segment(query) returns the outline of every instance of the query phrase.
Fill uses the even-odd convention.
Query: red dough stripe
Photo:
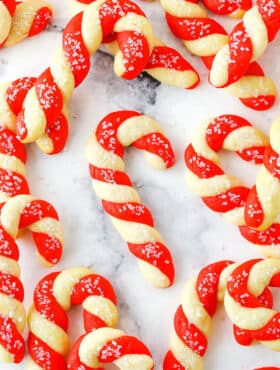
[[[186,370],[186,368],[180,364],[180,362],[176,359],[171,351],[168,351],[164,359],[163,365],[163,369],[166,370]]]
[[[81,303],[88,297],[92,295],[105,297],[110,300],[116,305],[117,303],[117,299],[114,291],[109,281],[100,275],[94,274],[83,277],[80,279],[78,283],[75,285],[71,295],[71,303],[76,305]]]
[[[258,245],[267,246],[267,247],[280,244],[280,224],[276,223],[278,224],[273,224],[267,229],[263,231],[259,231],[251,228],[247,226],[240,226],[239,229],[242,235],[249,241],[254,244]]]
[[[249,193],[245,207],[244,215],[246,224],[251,226],[249,227],[258,227],[262,223],[264,219],[264,215],[260,201],[259,201],[256,187],[255,184]]]
[[[56,211],[53,206],[49,203],[43,200],[35,200],[33,201],[32,201],[26,206],[21,214],[19,226],[19,228],[25,228],[34,223],[46,217],[54,218],[54,219],[58,220],[58,216]]]
[[[140,341],[136,337],[128,336],[124,335],[109,342],[104,346],[100,352],[99,357],[100,362],[106,363],[110,363],[124,356],[129,355],[144,355],[151,356],[151,354],[147,347]]]
[[[111,169],[98,168],[91,164],[89,164],[90,175],[93,179],[105,182],[106,183],[117,184],[119,185],[132,186],[132,183],[129,177],[126,173],[119,171]]]
[[[203,0],[204,5],[210,10],[217,14],[222,15],[230,15],[235,12],[239,10],[243,10],[244,11],[250,9],[252,6],[252,0],[242,0],[232,1],[228,0],[224,1],[218,0]]]
[[[248,126],[252,126],[247,120],[239,116],[233,115],[222,115],[217,117],[211,121],[207,128],[206,137],[206,141],[210,148],[217,152],[222,149],[224,141],[230,133],[239,128]]]
[[[56,238],[47,234],[33,232],[32,235],[34,241],[37,247],[39,254],[42,255],[47,262],[53,265],[58,263],[62,256],[63,251],[63,247],[60,241]]]
[[[60,91],[58,86],[54,80],[53,76],[52,76],[50,68],[47,68],[38,78],[35,86],[36,88],[36,92],[41,103],[46,117],[47,123],[48,128],[56,119],[59,116],[63,106],[63,97]]]
[[[19,159],[24,163],[26,163],[26,150],[24,144],[23,144],[18,140],[13,132],[6,128],[4,128],[0,126],[0,153],[3,154],[13,156]]]
[[[14,15],[16,8],[16,0],[2,0],[2,1],[8,10],[12,18],[13,14]]]
[[[41,32],[46,28],[50,21],[52,17],[52,11],[50,8],[46,7],[41,7],[37,12],[34,18],[33,22],[29,31],[28,36],[34,36]]]
[[[22,284],[20,280],[16,276],[6,273],[0,272],[0,291],[1,293],[16,299],[17,300],[21,302],[23,302],[24,296],[24,289]]]
[[[232,188],[225,192],[218,194],[214,196],[203,197],[202,200],[207,206],[207,207],[216,212],[220,212],[224,213],[232,210],[236,208],[245,206],[246,202],[250,189],[245,187],[239,186],[241,187],[236,187]]]
[[[75,87],[79,86],[80,83],[84,80],[88,73],[90,68],[90,56],[83,39],[81,30],[82,24],[83,13],[79,13],[70,20],[63,33],[63,46],[64,52],[69,63],[75,80]]]
[[[267,0],[257,0],[258,9],[266,26],[267,30],[268,38],[269,42],[273,41],[278,32],[280,28],[280,8],[279,1],[275,0],[271,0],[268,5]]]
[[[54,323],[65,331],[67,331],[68,327],[68,318],[66,312],[61,308],[53,294],[53,285],[56,278],[59,274],[59,272],[55,272],[46,276],[40,280],[35,289],[34,294],[34,306],[36,310],[44,317],[48,320]]]
[[[211,317],[215,314],[217,307],[217,294],[220,276],[222,272],[225,268],[233,263],[232,261],[221,261],[207,266],[200,271],[197,279],[196,290],[200,301],[202,302],[205,309]]]
[[[249,35],[247,32],[243,22],[241,22],[235,26],[233,30],[229,36],[229,43],[230,61],[228,69],[229,73],[229,77],[226,86],[235,82],[241,77],[245,75],[248,69],[250,62],[252,54],[253,46]],[[242,53],[237,52],[242,49]]]
[[[170,168],[174,164],[175,160],[175,156],[171,145],[168,139],[162,134],[158,132],[156,132],[141,137],[133,143],[133,146],[139,149],[144,150],[148,152],[156,155],[161,158],[164,162],[166,168]]]
[[[36,81],[36,78],[32,77],[24,77],[16,80],[11,83],[8,88],[6,94],[6,99],[9,106],[13,113],[16,115],[19,113],[22,107],[24,99],[25,99],[27,93],[34,85]]]
[[[83,314],[84,324],[84,328],[86,332],[89,332],[95,330],[99,328],[102,328],[107,326],[105,322],[99,317],[91,313],[84,310]]]
[[[8,352],[13,356],[14,363],[19,363],[23,360],[25,352],[25,344],[24,340],[22,336],[18,331],[17,327],[11,319],[0,315],[0,345]]]
[[[177,334],[179,338],[183,341],[185,345],[200,356],[204,355],[207,349],[208,341],[205,335],[193,324],[189,322],[183,311],[182,306],[179,306],[175,314],[174,321],[174,327]]]
[[[148,64],[146,65],[146,69],[155,68],[170,68],[174,69],[178,71],[185,71],[194,70],[192,66],[174,49],[172,49],[166,46],[155,46],[151,57],[149,60]]]
[[[98,125],[95,134],[98,142],[104,149],[121,157],[123,157],[124,153],[124,149],[122,145],[119,141],[117,137],[117,131],[120,125],[125,121],[133,117],[138,117],[142,115],[138,112],[132,111],[119,111],[118,114],[114,112],[106,116]]]
[[[54,370],[54,365],[55,363],[56,369],[63,370],[67,369],[64,357],[52,349],[48,345],[33,334],[29,332],[28,341],[28,348],[30,356],[36,364],[45,370]]]
[[[167,247],[161,243],[156,241],[152,241],[147,243],[141,244],[136,244],[128,243],[128,247],[131,253],[136,257],[144,261],[157,268],[168,277],[170,281],[170,285],[172,285],[174,281],[175,272],[171,254]]]
[[[20,260],[19,259],[19,250],[17,245],[13,238],[6,232],[2,226],[0,226],[0,256],[2,256],[10,258],[16,261]]]
[[[208,18],[180,18],[167,13],[166,14],[166,19],[169,26],[171,30],[175,36],[182,39],[186,41],[193,41],[215,33],[225,35],[227,34],[224,28],[218,23],[214,19]]]
[[[275,152],[271,146],[268,146],[266,149],[264,157],[264,164],[267,170],[275,177],[279,180],[280,180],[280,156],[276,151]]]
[[[198,154],[193,147],[191,143],[186,149],[185,154],[185,162],[190,171],[200,178],[206,179],[215,176],[224,174],[224,171],[217,165],[211,161]]]
[[[11,171],[4,170],[0,168],[0,192],[4,193],[10,196],[11,197],[22,194],[29,194],[29,187],[25,177],[19,174],[15,173]]]
[[[153,227],[154,225],[153,219],[151,214],[149,210],[142,204],[138,203],[116,203],[102,200],[102,204],[104,209],[110,216],[114,217],[130,222],[136,222],[147,225]]]

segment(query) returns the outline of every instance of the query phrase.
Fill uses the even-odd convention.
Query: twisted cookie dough
[[[265,260],[254,260],[243,263],[234,263],[230,261],[220,261],[209,265],[203,268],[196,277],[189,280],[186,285],[183,292],[182,303],[176,311],[174,319],[174,332],[171,338],[170,348],[165,357],[163,365],[164,370],[178,369],[183,370],[203,370],[203,358],[207,350],[212,327],[212,318],[215,314],[219,302],[225,301],[226,309],[235,324],[234,328],[235,336],[239,343],[249,345],[255,339],[264,335],[274,340],[270,342],[266,340],[265,344],[271,348],[278,350],[280,326],[278,319],[274,315],[274,326],[269,324],[266,328],[259,329],[268,317],[273,316],[271,308],[273,300],[271,293],[267,286],[279,286],[279,259],[269,259]],[[259,330],[257,334],[245,329],[247,327],[257,327]],[[277,370],[278,368],[265,368],[257,370]],[[249,271],[252,266],[256,266],[250,272]],[[249,309],[246,306],[255,307]],[[230,293],[232,297],[228,298]]]
[[[78,267],[49,274],[38,283],[34,293],[34,304],[30,310],[28,320],[30,331],[28,341],[28,347],[31,358],[27,367],[29,369],[59,370],[74,369],[100,369],[102,362],[115,362],[122,370],[137,369],[149,370],[153,368],[153,362],[149,350],[136,338],[127,336],[119,330],[113,329],[117,322],[118,316],[115,293],[110,283],[103,277],[86,268]],[[84,327],[87,334],[81,336],[73,346],[68,359],[65,358],[69,351],[68,324],[67,312],[72,305],[82,304],[83,309]]]
[[[22,284],[20,280],[20,268],[18,263],[19,255],[19,251],[15,241],[20,231],[27,228],[32,232],[33,238],[37,248],[37,254],[41,263],[48,266],[52,266],[58,262],[61,256],[63,243],[62,231],[57,214],[53,207],[47,202],[32,197],[28,195],[17,195],[7,201],[2,208],[0,218],[1,222],[0,231],[0,362],[21,362],[24,357],[25,350],[24,345],[24,340],[22,336],[26,321],[25,310],[23,304],[24,292]]]
[[[228,36],[224,28],[213,19],[209,18],[204,8],[195,2],[184,0],[161,0],[161,4],[166,13],[166,19],[169,26],[174,35],[181,39],[188,50],[193,54],[201,57],[207,68],[210,69],[215,56],[223,46],[227,44],[228,40]],[[269,108],[274,104],[276,95],[276,89],[275,85],[271,79],[264,75],[262,68],[257,63],[247,64],[243,79],[236,80],[231,83],[226,90],[229,94],[238,97],[242,103],[251,108],[257,110],[264,110]],[[218,68],[217,74],[220,72]]]
[[[141,202],[139,195],[125,171],[125,165],[123,160],[124,148],[130,145],[145,151],[146,158],[152,166],[158,169],[168,168],[174,164],[174,154],[168,139],[164,136],[160,127],[154,120],[135,111],[118,111],[107,115],[98,125],[95,131],[90,137],[87,144],[86,155],[90,165],[90,171],[93,187],[98,197],[102,199],[102,204],[105,211],[110,217],[115,227],[123,239],[127,242],[130,252],[137,258],[141,271],[146,279],[155,287],[164,288],[172,285],[174,278],[174,267],[171,255],[168,249],[165,245],[162,237],[154,227],[154,223],[151,213]]]

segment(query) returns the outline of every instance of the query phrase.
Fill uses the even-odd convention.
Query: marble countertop
[[[149,16],[157,33],[162,39],[182,52],[201,73],[202,82],[196,90],[188,91],[161,85],[147,77],[128,82],[117,78],[113,72],[111,57],[101,52],[95,55],[89,76],[74,94],[70,106],[71,115],[69,140],[63,153],[52,157],[44,155],[33,145],[28,146],[28,177],[32,194],[52,202],[58,211],[64,228],[66,245],[64,257],[60,265],[51,270],[55,270],[77,265],[90,267],[110,279],[118,295],[120,318],[119,327],[140,338],[149,346],[156,362],[156,370],[161,369],[162,359],[167,349],[172,327],[173,314],[180,301],[181,292],[185,282],[204,265],[222,259],[242,260],[259,256],[258,252],[241,237],[236,227],[230,225],[207,209],[197,197],[186,187],[183,154],[195,125],[212,116],[227,113],[241,114],[266,132],[279,110],[279,98],[273,109],[260,113],[245,108],[238,100],[212,88],[207,81],[207,73],[201,62],[188,54],[179,41],[172,36],[165,23],[163,13],[158,3],[147,3],[142,5]],[[175,149],[177,160],[173,168],[161,173],[147,167],[141,153],[128,149],[127,169],[141,195],[142,199],[152,212],[157,226],[173,253],[177,273],[175,286],[166,290],[157,290],[147,285],[140,274],[134,258],[128,253],[126,245],[120,238],[102,209],[92,189],[84,152],[87,137],[104,115],[118,109],[135,109],[151,116],[162,124]],[[54,7],[55,17],[49,29],[37,37],[0,52],[0,80],[14,79],[20,76],[37,75],[48,65],[52,53],[60,42],[62,30],[69,16],[67,1],[50,0]],[[270,351],[259,345],[248,348],[239,347],[234,341],[229,321],[221,307],[214,321],[213,333],[205,360],[205,370],[213,370],[236,369],[248,370],[265,365],[280,366],[279,354]],[[38,266],[32,241],[28,236],[20,240],[22,275],[26,291],[25,307],[30,305],[33,290],[38,280],[50,271]],[[280,92],[280,68],[279,57],[280,37],[278,37],[261,60],[267,74],[273,78]],[[257,169],[243,163],[233,155],[223,155],[224,165],[249,185],[253,184]],[[79,319],[79,324],[70,329],[72,339],[82,331]],[[1,365],[1,370],[24,369],[24,365]],[[75,308],[70,314],[71,318],[78,317],[81,311]],[[231,29],[231,21],[224,21],[225,26]]]

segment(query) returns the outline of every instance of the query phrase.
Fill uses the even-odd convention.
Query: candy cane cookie
[[[51,370],[56,369],[73,369],[91,367],[91,363],[101,361],[108,362],[110,359],[108,351],[116,344],[119,350],[120,364],[125,360],[133,359],[133,350],[140,353],[135,364],[139,366],[140,361],[145,362],[146,358],[142,352],[145,346],[135,338],[126,336],[121,331],[113,329],[118,320],[117,301],[115,293],[112,286],[105,278],[86,268],[77,267],[67,269],[61,272],[52,273],[43,278],[38,284],[34,293],[34,303],[30,310],[28,318],[29,327],[28,350],[31,358],[27,368]],[[69,352],[68,323],[67,313],[73,305],[79,305],[83,307],[84,328],[87,333],[94,332],[81,336],[73,347],[68,362],[66,358]],[[111,358],[119,354],[111,352]],[[109,356],[106,360],[105,353]],[[75,366],[79,360],[79,366]]]
[[[20,278],[20,268],[18,263],[19,255],[19,250],[15,240],[17,238],[19,231],[27,228],[32,231],[33,238],[37,248],[37,254],[41,263],[48,266],[52,266],[58,262],[61,256],[63,242],[62,231],[57,214],[53,207],[47,202],[32,197],[28,195],[17,195],[7,201],[2,208],[0,218],[1,223],[0,226],[0,362],[21,362],[25,353],[24,340],[22,336],[26,321],[25,309],[23,305],[24,291]]]
[[[225,293],[228,280],[235,269],[238,269],[240,264],[229,261],[220,261],[211,264],[201,269],[197,276],[189,280],[186,285],[183,292],[182,301],[175,314],[174,319],[174,332],[171,338],[170,348],[164,359],[163,368],[165,370],[177,369],[184,370],[203,370],[203,358],[206,353],[212,326],[212,319],[216,312],[218,303],[224,301]],[[271,293],[265,286],[264,289],[260,289],[256,295],[255,301],[263,307],[271,307],[273,300]],[[266,276],[260,275],[259,280],[266,279]],[[276,285],[273,281],[266,285]],[[239,328],[235,327],[235,332],[241,331]],[[279,275],[277,285],[279,285]]]
[[[96,369],[102,368],[102,364],[114,363],[119,369],[128,370],[133,370],[137,369],[142,370],[150,370],[154,369],[154,365],[151,353],[147,347],[140,341],[134,337],[126,335],[123,331],[111,328],[100,328],[79,338],[71,350],[67,365],[67,369],[71,370],[82,369]]]
[[[161,127],[154,120],[135,111],[118,111],[107,115],[98,125],[94,133],[90,136],[86,148],[86,156],[89,162],[90,173],[93,187],[97,195],[102,201],[102,206],[122,238],[127,242],[130,252],[137,258],[140,269],[144,276],[153,286],[163,288],[172,285],[174,278],[174,267],[171,255],[164,243],[162,237],[154,227],[154,223],[151,213],[141,202],[139,195],[125,171],[124,154],[124,148],[130,145],[145,151],[146,160],[155,168],[162,169],[171,167],[174,162],[174,154],[168,139],[163,135]]]
[[[194,193],[200,196],[205,205],[212,210],[221,213],[229,222],[238,226],[242,236],[252,243],[266,256],[279,256],[280,250],[280,224],[277,220],[267,229],[263,231],[257,231],[247,226],[246,219],[244,213],[247,206],[248,197],[250,193],[250,189],[243,184],[242,181],[234,176],[226,174],[220,165],[219,151],[222,149],[233,151],[244,160],[256,164],[262,164],[269,144],[267,137],[243,118],[235,115],[223,115],[210,120],[203,124],[197,127],[194,133],[192,142],[187,147],[185,153],[185,162],[188,170],[186,179],[188,185]]]
[[[0,84],[0,124],[15,132],[16,130],[16,119],[22,108],[23,102],[29,90],[35,85],[36,79],[35,77],[23,77],[13,81]],[[68,112],[64,106],[63,111],[55,122],[48,128],[43,136],[36,141],[37,146],[39,147],[41,151],[47,154],[55,154],[61,151],[64,147],[68,137]]]
[[[235,328],[235,337],[238,343],[246,346],[250,345],[254,342],[258,342],[271,349],[276,351],[280,351],[280,329],[279,318],[280,314],[272,308],[272,299],[259,300],[259,296],[263,294],[268,286],[280,287],[280,260],[277,258],[270,258],[265,260],[252,260],[242,263],[233,270],[228,278],[224,301],[226,312],[233,323],[240,328]]]
[[[223,46],[227,44],[228,40],[228,35],[224,28],[217,22],[213,19],[208,17],[207,13],[204,8],[195,2],[184,0],[161,0],[161,4],[166,14],[166,19],[169,27],[174,35],[182,40],[186,48],[193,54],[201,57],[206,67],[210,69],[212,65],[214,57]],[[268,109],[274,104],[276,95],[277,94],[275,84],[269,77],[265,76],[263,70],[256,62],[249,67],[249,64],[246,69],[246,74],[243,78],[224,89],[231,95],[239,98],[244,105],[256,110],[263,110]]]
[[[269,42],[272,42],[280,28],[280,5],[278,0],[273,0],[269,2],[262,0],[258,0],[256,5],[247,11],[244,16],[242,21],[235,26],[229,36],[228,42],[220,49],[214,59],[211,69],[209,79],[212,84],[216,87],[222,87],[227,86],[238,80],[246,74],[250,63],[260,58],[265,51]]]
[[[200,78],[198,74],[186,59],[174,49],[166,45],[159,39],[155,37],[152,53],[148,62],[144,70],[146,72],[154,78],[163,83],[170,85],[188,89],[192,89],[198,85],[200,81]],[[85,7],[97,0],[87,0],[81,2],[74,0],[70,2],[70,10],[73,15],[85,10]],[[117,41],[111,41],[105,44],[108,50],[115,56],[119,51],[118,45]]]
[[[261,230],[265,230],[273,223],[280,211],[280,172],[279,168],[280,164],[280,116],[275,119],[270,128],[270,144],[266,149],[264,155],[264,160],[256,179],[256,184],[251,191],[248,196],[245,208],[245,218],[247,225]]]
[[[38,78],[34,87],[29,90],[25,99],[22,110],[17,121],[17,135],[24,143],[35,141],[40,138],[58,117],[61,113],[64,105],[66,105],[72,95],[73,91],[86,77],[90,68],[90,56],[94,54],[103,41],[116,33],[120,51],[115,58],[114,68],[117,75],[127,79],[132,79],[140,74],[149,60],[153,48],[154,34],[150,23],[143,12],[136,4],[129,0],[98,0],[87,7],[83,13],[79,13],[70,20],[63,33],[62,47],[60,47],[52,60],[51,65]]]

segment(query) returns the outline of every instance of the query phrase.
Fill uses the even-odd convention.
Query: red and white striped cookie
[[[73,17],[67,25],[63,33],[62,47],[59,48],[52,60],[50,67],[39,76],[34,87],[29,90],[25,99],[22,112],[18,115],[17,126],[17,133],[22,142],[32,142],[40,138],[45,132],[58,118],[72,95],[73,91],[86,77],[90,68],[90,58],[96,51],[102,42],[111,37],[112,33],[117,35],[119,51],[115,58],[115,71],[117,75],[127,79],[132,79],[139,75],[146,65],[152,52],[154,40],[154,34],[150,23],[139,6],[129,0],[98,0],[86,8],[84,12]]]
[[[23,360],[25,352],[24,340],[22,336],[26,321],[25,309],[23,305],[24,291],[20,278],[20,268],[18,263],[19,255],[18,247],[15,241],[18,235],[19,231],[27,228],[32,231],[32,235],[37,248],[37,254],[41,263],[48,266],[51,266],[58,262],[61,256],[63,243],[62,230],[58,220],[57,214],[53,207],[47,202],[32,197],[28,195],[17,195],[7,201],[2,208],[0,218],[0,308],[0,362],[13,362],[17,363]]]
[[[118,317],[115,292],[108,280],[87,268],[78,267],[67,269],[61,272],[55,272],[46,276],[38,283],[34,292],[34,303],[29,312],[28,321],[30,333],[28,339],[28,349],[31,357],[27,369],[38,369],[51,370],[55,369],[66,370],[66,357],[69,351],[68,324],[67,312],[69,311],[72,305],[82,305],[83,309],[84,328],[87,332],[107,326],[112,327],[116,325]]]
[[[163,83],[170,85],[188,89],[192,89],[198,85],[200,81],[200,78],[198,74],[186,59],[174,49],[166,45],[156,38],[154,42],[153,50],[149,60],[144,70],[146,72],[154,78]],[[96,1],[97,0],[90,0],[80,1],[72,0],[70,3],[70,10],[73,15],[85,10],[88,5]],[[108,50],[115,56],[119,51],[118,44],[116,40],[113,41],[114,38],[110,38],[109,42],[105,44]]]
[[[257,317],[261,318],[261,312],[268,312],[273,303],[273,298],[271,293],[267,286],[279,286],[280,280],[280,274],[276,275],[276,271],[275,267],[270,271],[259,268],[256,279],[252,278],[252,283],[260,287],[251,292],[244,293],[244,289],[247,285],[242,282],[248,280],[248,275],[245,271],[244,267],[247,263],[243,264],[234,263],[230,261],[220,261],[211,264],[203,268],[196,277],[189,280],[186,285],[183,292],[182,303],[178,308],[175,314],[174,321],[174,332],[171,338],[170,348],[165,357],[163,365],[163,370],[199,370],[203,369],[203,358],[207,350],[212,327],[212,319],[216,312],[219,301],[220,302],[226,301],[226,290],[231,284],[236,288],[235,292],[240,295],[240,299],[249,303],[252,295],[255,294],[254,301],[255,307],[262,307],[258,317],[258,309],[252,316],[252,311],[247,313],[253,322]],[[274,266],[277,260],[280,263],[279,259],[269,259],[267,260],[257,260],[267,266]],[[236,276],[235,271],[243,271],[240,285],[238,278],[233,281],[231,276]],[[234,326],[235,335],[243,330],[236,326]],[[237,325],[242,324],[242,315],[240,315]],[[259,263],[255,260],[249,262],[250,265]],[[266,367],[258,370],[278,369]],[[280,327],[279,322],[275,323],[275,328]],[[274,280],[268,278],[274,274]]]
[[[269,42],[273,41],[280,28],[280,5],[278,0],[273,0],[269,1],[263,0],[258,0],[255,6],[248,10],[245,14],[242,21],[235,26],[229,36],[228,42],[220,49],[214,59],[211,69],[209,79],[212,84],[216,87],[225,87],[237,81],[246,74],[250,64],[262,56],[267,47]]]
[[[198,81],[198,75],[189,64],[180,57],[174,50],[157,48],[157,52],[164,51],[165,57],[161,59],[157,57],[150,60],[156,40],[151,26],[145,15],[138,5],[129,0],[97,0],[91,4],[82,12],[73,17],[64,30],[62,44],[55,55],[49,68],[44,71],[38,78],[34,87],[29,90],[24,101],[22,110],[17,119],[17,135],[23,143],[36,141],[51,127],[65,109],[74,89],[84,80],[90,70],[90,58],[96,51],[103,41],[105,43],[117,39],[118,49],[115,59],[114,67],[117,75],[127,79],[132,79],[138,76],[147,66],[149,73],[165,82],[170,82],[174,77],[174,84],[190,88],[194,87]],[[165,72],[170,69],[170,77],[166,76]]]
[[[224,302],[226,311],[229,317],[235,325],[240,328],[235,327],[235,337],[239,344],[247,346],[254,342],[258,342],[271,349],[276,351],[280,351],[280,313],[272,308],[273,302],[271,297],[271,293],[261,299],[259,297],[265,293],[268,286],[280,287],[280,259],[276,258],[270,258],[265,260],[251,260],[238,265],[231,273],[228,279]]]
[[[104,210],[110,217],[115,227],[123,239],[127,242],[130,252],[137,258],[141,271],[146,279],[154,286],[163,288],[172,285],[174,278],[174,267],[171,255],[168,249],[165,245],[162,237],[154,227],[154,221],[150,212],[141,202],[140,197],[125,171],[125,164],[123,158],[125,147],[131,145],[144,151],[149,164],[158,169],[165,169],[171,167],[174,162],[174,154],[170,143],[163,133],[161,128],[156,121],[135,111],[118,111],[107,115],[98,125],[94,133],[90,136],[86,150],[86,155],[90,165],[90,171],[93,187],[97,195],[101,199]]]
[[[208,265],[202,269],[196,277],[188,281],[183,292],[182,303],[178,308],[174,317],[174,332],[171,338],[169,350],[164,357],[163,370],[199,370],[203,369],[203,356],[205,355],[208,345],[208,340],[211,332],[212,320],[217,308],[218,302],[223,301],[227,278],[234,265],[232,261],[222,261]]]
[[[27,93],[35,84],[37,78],[31,77],[24,77],[10,82],[0,84],[0,124],[11,129],[12,131],[16,131],[16,122],[17,116],[21,110]],[[47,154],[55,154],[61,151],[64,147],[68,137],[68,112],[64,106],[63,111],[55,122],[48,128],[43,136],[35,142],[42,151]]]
[[[223,46],[227,44],[228,40],[228,36],[226,31],[218,22],[211,18],[209,18],[205,9],[196,2],[185,0],[161,0],[161,4],[166,13],[166,19],[169,27],[175,36],[181,39],[188,50],[193,54],[201,57],[207,68],[210,69],[215,56]],[[257,110],[263,110],[268,109],[274,104],[276,95],[277,94],[275,85],[273,81],[265,75],[261,67],[256,62],[251,65],[247,65],[243,78],[238,81],[232,81],[231,85],[227,87],[226,91],[231,95],[238,97],[242,103],[251,108]]]
[[[197,127],[195,131],[192,143],[187,146],[185,153],[185,161],[188,169],[187,178],[187,182],[193,192],[200,196],[207,207],[216,212],[222,213],[228,221],[238,226],[242,235],[248,240],[259,248],[264,255],[268,256],[279,255],[280,251],[280,224],[275,220],[274,224],[268,229],[264,231],[256,231],[247,226],[244,213],[250,191],[240,180],[234,176],[226,174],[220,165],[219,151],[222,149],[233,151],[244,160],[256,164],[260,164],[264,162],[265,154],[268,147],[269,149],[267,137],[243,118],[235,115],[223,115],[210,120],[204,124]]]

